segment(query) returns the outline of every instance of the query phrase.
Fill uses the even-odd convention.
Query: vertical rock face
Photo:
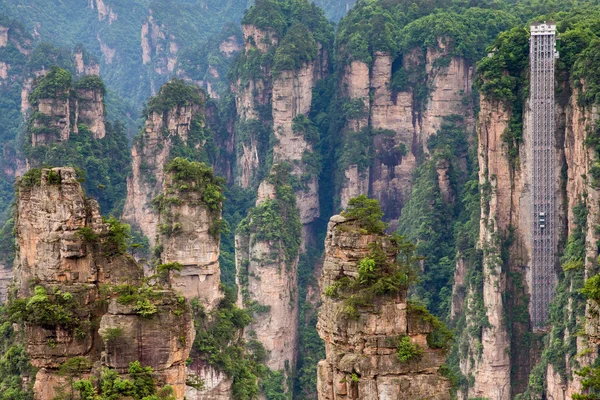
[[[80,88],[76,90],[77,94],[77,120],[81,123],[86,124],[93,134],[94,139],[100,139],[104,138],[106,133],[105,122],[104,95],[101,89],[88,89]]]
[[[524,345],[517,340],[523,327],[516,326],[513,316],[517,307],[526,306],[532,283],[531,271],[527,268],[531,255],[530,243],[532,215],[529,187],[531,172],[531,156],[526,149],[531,137],[529,104],[525,105],[523,116],[523,137],[517,158],[511,158],[503,137],[511,120],[511,109],[507,105],[482,98],[480,106],[478,133],[479,147],[480,185],[482,189],[482,216],[480,228],[480,246],[483,251],[483,300],[489,325],[483,328],[481,336],[470,343],[471,353],[460,362],[463,374],[474,377],[474,384],[469,388],[468,397],[483,397],[509,399],[526,388],[527,374],[539,357],[535,346]],[[577,101],[580,91],[566,87],[565,92],[571,93],[567,100],[557,105],[556,157],[554,163],[556,210],[558,217],[557,238],[567,238],[581,229],[585,240],[585,258],[582,262],[587,277],[595,268],[598,234],[592,226],[598,217],[598,192],[589,180],[594,158],[593,150],[586,145],[587,132],[594,126],[595,111],[582,108]],[[562,372],[557,371],[556,361],[543,363],[544,396],[555,399],[568,399],[581,390],[581,378],[573,374],[576,369],[592,363],[597,353],[597,345],[591,344],[594,332],[576,338],[573,329],[566,326],[556,339],[562,343],[576,343],[574,353],[565,352]],[[570,296],[564,305],[567,319],[577,324],[584,324],[575,297]],[[518,284],[523,288],[525,300],[520,304],[503,293],[513,292]],[[584,203],[587,214],[582,226],[578,226],[578,219],[573,210]],[[572,280],[567,286],[560,289],[564,294],[579,291]],[[467,324],[475,326],[482,323],[467,312]],[[467,291],[464,306],[469,307],[476,295]],[[547,332],[553,341],[553,326],[549,326]],[[513,326],[510,330],[508,318],[513,318]],[[588,311],[594,305],[587,304]],[[506,259],[501,258],[504,250]],[[556,254],[562,254],[557,247]],[[579,352],[584,355],[572,356]]]
[[[109,307],[105,308],[99,289],[101,285],[139,284],[143,274],[142,268],[129,256],[115,251],[110,241],[110,226],[101,219],[97,202],[86,198],[72,168],[55,168],[51,170],[32,170],[18,182],[18,193],[16,227],[18,248],[16,260],[15,283],[18,298],[24,298],[26,349],[33,365],[40,368],[34,390],[37,400],[51,400],[56,394],[56,387],[65,383],[57,370],[61,364],[73,357],[85,357],[92,364],[100,361],[102,366],[114,368],[120,373],[126,373],[130,362],[137,361],[153,368],[159,381],[173,386],[177,399],[183,399],[185,388],[185,362],[189,355],[195,332],[191,320],[191,314],[172,290],[155,291],[152,302],[155,308],[150,317],[141,315],[135,304],[127,305],[114,296],[109,297]],[[59,304],[63,311],[61,318],[40,319],[38,314],[27,314],[47,303]],[[119,332],[118,338],[106,336],[108,329]],[[83,376],[96,373],[89,370]]]
[[[33,147],[40,145],[47,145],[56,142],[69,140],[71,129],[70,110],[71,106],[69,100],[69,92],[67,90],[49,98],[42,98],[38,99],[35,105],[37,113],[34,119],[31,143]]]
[[[148,116],[141,134],[136,140],[132,148],[132,173],[127,182],[127,196],[122,217],[134,226],[139,228],[153,246],[156,239],[158,216],[151,203],[162,191],[164,179],[164,168],[171,157],[172,148],[177,143],[187,147],[190,130],[193,128],[193,122],[198,118],[203,121],[204,110],[200,104],[181,104],[164,111],[151,112]],[[201,149],[203,144],[198,143],[196,150]]]
[[[306,161],[316,150],[310,140],[309,132],[298,127],[298,118],[306,117],[309,113],[312,101],[312,89],[327,70],[327,56],[321,47],[319,56],[316,61],[308,62],[299,70],[287,71],[282,71],[273,83],[272,106],[273,127],[276,143],[273,149],[273,163],[288,163],[292,165],[292,174],[303,180],[303,188],[296,191],[297,203],[299,208],[301,221],[305,225],[310,223],[319,217],[318,176],[313,172],[309,172],[311,167]]]
[[[144,65],[152,63],[154,67],[155,72],[161,75],[167,75],[173,73],[176,65],[179,47],[173,36],[168,34],[168,32],[164,25],[159,25],[154,19],[152,15],[152,10],[150,10],[150,15],[147,21],[142,24],[141,31],[142,63]]]
[[[261,76],[248,77],[240,76],[231,88],[234,94],[238,119],[236,126],[237,157],[236,174],[236,184],[244,188],[257,184],[256,180],[260,164],[266,162],[258,157],[261,149],[259,133],[255,129],[251,129],[251,124],[255,127],[263,127],[269,123],[271,116],[272,83],[270,77],[270,66],[260,66]],[[267,30],[261,30],[251,25],[242,25],[245,47],[245,55],[254,52],[264,53],[272,46],[276,45],[278,40],[274,32]]]
[[[90,75],[99,76],[100,72],[98,63],[94,60],[90,60],[86,62],[87,54],[84,54],[84,51],[81,49],[75,49],[74,54],[75,68],[78,75]]]
[[[295,365],[298,327],[297,279],[298,249],[301,231],[301,226],[296,208],[295,202],[288,203],[293,192],[289,185],[275,184],[264,181],[259,189],[256,207],[238,227],[235,240],[237,276],[239,291],[238,300],[241,306],[254,312],[254,320],[245,331],[247,335],[252,331],[267,351],[266,365],[273,370],[283,370],[287,377],[291,372],[291,367]]]
[[[182,271],[172,276],[172,287],[179,292],[187,299],[198,298],[208,311],[212,310],[221,298],[220,291],[219,244],[220,244],[219,234],[212,231],[221,218],[220,209],[213,213],[203,202],[202,197],[203,193],[199,191],[180,189],[185,183],[174,181],[173,172],[166,176],[165,187],[165,197],[163,197],[159,215],[159,231],[158,240],[162,249],[160,258],[162,263],[179,262],[183,267]]]
[[[363,111],[349,119],[345,129],[350,132],[359,132],[369,127],[373,136],[370,145],[373,149],[374,157],[368,166],[354,164],[352,159],[347,165],[341,165],[344,169],[342,183],[339,189],[341,207],[346,207],[349,199],[359,194],[369,194],[379,200],[386,215],[392,222],[396,221],[410,191],[411,177],[420,154],[427,153],[427,144],[429,137],[436,133],[445,118],[455,115],[462,115],[464,127],[473,131],[474,123],[471,95],[474,68],[464,59],[448,56],[444,45],[440,43],[440,49],[427,49],[424,55],[418,48],[393,60],[388,53],[376,52],[371,67],[360,61],[353,61],[345,68],[343,76],[343,96],[353,101],[360,101],[364,107]],[[417,98],[412,89],[392,90],[392,75],[399,68],[409,71],[424,69],[425,81],[417,83],[429,89],[426,98]],[[440,59],[448,59],[449,63],[444,66]]]
[[[429,348],[427,337],[435,328],[424,319],[421,313],[408,304],[405,291],[396,296],[373,300],[374,305],[358,308],[358,317],[352,320],[344,314],[345,303],[340,298],[325,296],[325,289],[332,286],[342,277],[358,278],[358,262],[368,256],[373,242],[380,241],[388,262],[395,263],[397,252],[388,237],[372,234],[363,234],[343,217],[338,215],[331,218],[326,236],[324,265],[320,283],[323,302],[319,312],[318,333],[326,342],[326,360],[319,361],[317,390],[320,400],[361,399],[391,399],[402,398],[419,399],[423,398],[450,399],[450,382],[440,374],[440,368],[445,360],[444,350]],[[407,337],[411,345],[419,345],[423,351],[420,358],[401,362],[397,354],[398,340]]]
[[[27,94],[31,101],[34,110],[31,114],[27,132],[31,134],[31,146],[49,145],[55,142],[68,141],[72,132],[78,134],[78,124],[85,124],[93,134],[94,139],[102,139],[106,135],[104,97],[104,85],[99,77],[94,75],[86,75],[72,85],[70,73],[65,70],[53,67],[48,73],[42,73],[36,80],[33,92]],[[27,93],[32,89],[28,86]]]

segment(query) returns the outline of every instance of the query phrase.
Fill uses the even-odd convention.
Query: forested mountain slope
[[[361,0],[345,13],[346,3],[325,3],[325,10],[305,0],[257,0],[254,4],[93,0],[83,3],[3,2],[0,10],[15,18],[0,20],[0,62],[2,173],[2,199],[11,199],[11,180],[17,175],[16,206],[1,234],[2,289],[14,278],[12,290],[0,290],[8,299],[2,314],[0,391],[18,399],[116,399],[328,399],[447,398],[474,399],[599,399],[598,226],[600,215],[598,131],[600,8],[599,2]],[[529,71],[529,25],[534,22],[555,20],[559,38],[555,82],[555,138],[556,288],[547,329],[534,330],[531,320],[531,183]],[[130,148],[127,137],[138,109],[143,120]],[[51,44],[39,42],[62,35]]]

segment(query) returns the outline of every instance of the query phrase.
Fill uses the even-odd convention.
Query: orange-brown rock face
[[[29,174],[19,181],[16,226],[18,248],[14,282],[17,289],[17,298],[28,298],[35,293],[37,301],[61,302],[69,316],[64,322],[25,319],[26,350],[34,366],[40,368],[34,390],[36,400],[51,400],[56,394],[56,386],[66,383],[58,374],[58,366],[73,357],[86,357],[92,364],[100,361],[102,366],[114,368],[120,373],[125,373],[129,362],[138,361],[153,368],[160,382],[173,386],[178,400],[184,397],[186,371],[185,362],[189,355],[195,332],[189,311],[172,290],[162,290],[153,302],[156,309],[151,315],[141,315],[134,305],[120,304],[115,296],[110,299],[108,309],[103,305],[100,287],[126,283],[133,285],[139,284],[143,275],[143,269],[127,254],[115,253],[110,251],[109,225],[102,220],[97,202],[86,198],[73,168],[41,169],[41,175]],[[119,337],[109,339],[103,335],[109,327],[120,332]],[[27,307],[35,307],[34,301],[26,300]]]
[[[162,192],[164,179],[164,168],[169,160],[172,147],[174,141],[180,141],[187,146],[188,136],[193,119],[204,111],[199,105],[191,105],[187,106],[177,106],[164,113],[155,112],[149,115],[146,121],[141,135],[132,148],[132,173],[127,182],[127,196],[123,214],[123,218],[134,226],[139,228],[148,238],[153,246],[156,240],[158,219],[158,215],[151,204],[152,200]]]
[[[327,56],[321,51],[321,57],[316,61],[306,63],[301,69],[292,71],[282,71],[273,83],[272,111],[274,134],[277,141],[273,149],[273,163],[289,163],[292,167],[292,174],[303,180],[304,187],[296,192],[297,202],[299,208],[301,221],[304,225],[309,224],[319,217],[318,176],[307,172],[310,168],[305,161],[315,150],[312,143],[306,137],[302,130],[295,129],[294,122],[295,118],[308,115],[312,101],[312,90],[327,68],[319,64],[323,59],[326,63]]]
[[[351,229],[344,218],[338,215],[331,218],[326,236],[324,265],[320,282],[322,301],[317,329],[326,344],[326,359],[319,361],[317,390],[320,400],[370,399],[450,399],[450,382],[440,374],[439,369],[445,361],[445,354],[442,350],[430,348],[427,343],[427,335],[434,330],[430,323],[425,322],[420,313],[408,306],[405,292],[395,297],[375,300],[373,306],[358,308],[358,319],[349,319],[343,312],[345,305],[343,300],[325,296],[325,289],[343,276],[354,278],[358,276],[358,262],[370,253],[369,244],[380,240],[390,262],[394,262],[396,253],[386,237],[364,234]],[[424,350],[420,359],[401,362],[396,354],[398,338],[407,337]]]
[[[430,136],[436,133],[444,119],[453,115],[463,116],[463,125],[469,130],[473,129],[474,121],[470,96],[473,77],[473,68],[465,59],[452,57],[447,66],[439,66],[437,61],[446,56],[444,46],[439,50],[427,50],[424,56],[418,48],[403,57],[401,66],[397,67],[389,54],[381,52],[376,53],[371,67],[360,61],[354,61],[346,67],[343,77],[344,95],[350,99],[361,100],[365,107],[363,114],[348,121],[346,127],[347,131],[358,132],[369,126],[374,134],[372,141],[375,157],[369,166],[362,168],[352,163],[345,167],[343,185],[339,188],[341,207],[346,207],[349,199],[360,194],[369,194],[379,200],[387,218],[394,222],[398,219],[402,207],[410,192],[412,174],[416,166],[419,155],[427,152],[427,142]],[[403,68],[408,71],[424,68],[426,80],[419,84],[427,85],[429,92],[425,99],[417,98],[411,89],[395,92],[391,89],[392,73],[394,68]]]
[[[141,315],[136,311],[134,305],[121,305],[115,298],[110,302],[107,313],[103,316],[100,322],[99,332],[103,337],[104,350],[102,354],[102,364],[126,375],[130,363],[138,361],[145,366],[152,366],[158,381],[172,386],[177,399],[183,399],[185,395],[187,374],[186,365],[195,335],[195,331],[189,310],[178,299],[174,291],[166,290],[160,294],[160,299],[156,304],[157,310],[155,314],[149,318]],[[120,334],[117,339],[108,339],[105,332],[112,330],[119,330]]]

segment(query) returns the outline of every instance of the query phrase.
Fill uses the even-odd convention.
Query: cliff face
[[[533,211],[530,198],[531,156],[526,149],[531,138],[529,103],[524,104],[522,138],[517,157],[511,156],[505,136],[513,116],[511,106],[504,103],[482,98],[478,124],[480,184],[482,191],[480,238],[479,246],[483,251],[483,280],[481,288],[467,287],[463,309],[467,310],[466,321],[468,326],[482,326],[481,320],[474,311],[477,301],[482,301],[487,321],[478,335],[473,336],[468,340],[470,351],[462,357],[461,368],[463,375],[475,378],[463,396],[508,399],[527,390],[531,398],[571,399],[573,394],[581,391],[581,378],[574,373],[582,367],[591,364],[597,353],[597,348],[588,335],[576,335],[574,331],[584,326],[593,335],[595,322],[589,323],[589,309],[576,293],[580,290],[583,280],[593,274],[597,252],[597,232],[589,226],[598,219],[598,192],[590,182],[591,167],[595,158],[594,151],[585,143],[590,131],[594,126],[594,110],[583,108],[577,101],[580,91],[567,86],[562,88],[568,95],[565,100],[557,100],[556,156],[554,162],[556,209],[557,220],[556,243],[574,242],[566,247],[561,262],[571,262],[573,249],[582,245],[581,266],[582,272],[570,271],[567,267],[559,275],[557,266],[557,289],[554,302],[565,313],[551,315],[547,331],[533,333],[534,338],[548,334],[549,344],[541,348],[535,342],[523,339],[532,329],[529,322],[532,281],[531,272],[527,266],[531,258],[530,242]],[[588,323],[585,324],[584,308],[588,310]],[[581,216],[581,206],[586,211],[582,221]],[[563,250],[557,247],[556,254],[563,254]],[[455,294],[465,289],[455,287]],[[565,345],[556,347],[557,340]],[[533,386],[527,382],[542,382]]]
[[[284,371],[287,377],[291,372],[290,367],[295,365],[298,333],[297,272],[300,224],[295,202],[284,204],[290,200],[282,195],[291,196],[293,192],[289,185],[278,185],[264,181],[259,188],[256,207],[240,225],[235,237],[237,275],[236,279],[239,287],[238,301],[240,306],[253,312],[255,318],[244,333],[255,332],[252,337],[261,342],[267,351],[266,364],[270,369]],[[273,231],[267,233],[265,229]],[[295,244],[295,250],[291,247]]]
[[[171,172],[165,179],[165,195],[160,201],[158,221],[159,233],[158,238],[161,248],[160,259],[163,264],[178,262],[184,267],[171,278],[173,289],[178,291],[187,299],[198,298],[208,311],[212,310],[217,304],[221,297],[220,288],[219,248],[220,238],[218,233],[213,232],[214,226],[221,220],[220,207],[216,212],[212,212],[202,201],[202,193],[199,191],[180,189],[185,183],[176,180]]]
[[[102,139],[106,136],[105,119],[104,95],[102,90],[96,89],[78,88],[76,91],[77,95],[76,110],[76,123],[85,123],[93,134],[94,139]]]
[[[142,268],[129,256],[120,252],[111,235],[113,226],[102,221],[97,202],[86,198],[72,168],[55,168],[31,171],[19,181],[16,225],[18,249],[16,261],[15,278],[18,299],[24,298],[23,314],[26,330],[26,349],[33,365],[39,368],[34,389],[37,400],[50,400],[55,396],[58,387],[65,384],[65,378],[58,373],[59,366],[74,357],[84,357],[92,366],[96,361],[121,373],[126,373],[130,362],[137,361],[153,368],[160,382],[173,385],[177,399],[182,399],[185,388],[185,363],[195,336],[190,313],[171,290],[157,290],[150,301],[154,310],[143,316],[137,305],[128,303],[115,293],[108,295],[108,309],[104,304],[105,295],[100,293],[100,286],[112,287],[117,284],[140,285],[143,274]],[[63,310],[61,315],[45,320],[44,314],[37,314],[37,308],[50,304]],[[100,372],[89,367],[81,372],[82,376],[89,376]],[[109,331],[119,331],[119,335],[110,336]]]
[[[257,128],[265,130],[270,125],[271,115],[272,83],[270,77],[270,66],[260,66],[260,75],[250,77],[242,76],[237,78],[231,89],[235,96],[237,116],[236,129],[236,184],[244,188],[256,185],[257,175],[259,171],[259,166],[267,160],[260,160],[259,152],[264,153],[260,141],[266,140],[260,137]],[[253,52],[264,53],[270,46],[276,46],[278,40],[273,31],[267,30],[263,31],[251,25],[242,25],[245,47],[245,55]]]
[[[310,111],[312,100],[312,91],[318,80],[323,78],[328,70],[327,65],[328,57],[326,52],[319,44],[319,53],[316,60],[306,63],[300,70],[282,71],[273,82],[272,105],[273,131],[276,142],[273,148],[273,160],[274,164],[287,163],[292,165],[292,174],[302,181],[302,188],[296,191],[297,204],[299,208],[301,221],[305,225],[309,224],[319,217],[318,175],[308,160],[315,157],[315,142],[310,136],[311,126],[301,127],[299,121],[308,121],[306,117]]]
[[[369,194],[379,200],[386,215],[392,222],[397,220],[410,192],[411,176],[421,154],[428,152],[427,145],[429,137],[437,132],[445,118],[454,115],[464,116],[463,124],[469,132],[475,128],[471,95],[474,69],[464,58],[450,57],[441,42],[440,49],[428,48],[424,53],[416,49],[393,60],[388,53],[380,52],[375,53],[371,67],[362,61],[354,61],[346,66],[342,78],[343,86],[342,95],[352,101],[362,102],[363,110],[348,120],[345,129],[349,132],[359,132],[364,135],[364,129],[369,128],[373,138],[369,142],[373,155],[368,165],[355,164],[355,160],[349,160],[342,166],[344,173],[339,189],[341,208],[346,207],[349,199],[360,194]],[[414,82],[412,87],[427,87],[425,96],[420,89],[392,88],[392,75],[402,68],[408,74],[423,69],[423,81]]]
[[[326,236],[323,272],[320,280],[322,303],[317,327],[319,334],[326,344],[326,360],[319,361],[317,390],[320,399],[360,399],[425,398],[450,399],[450,382],[440,374],[440,368],[445,362],[445,351],[429,347],[429,336],[434,330],[434,326],[424,318],[423,310],[418,310],[407,302],[407,294],[404,290],[394,296],[374,300],[372,305],[357,308],[357,318],[350,318],[343,312],[347,306],[342,299],[328,294],[329,289],[343,277],[358,279],[358,262],[371,254],[373,242],[380,242],[388,262],[395,263],[397,251],[389,237],[372,234],[363,234],[353,226],[352,222],[339,215],[331,218]],[[422,350],[421,356],[401,361],[397,354],[400,340]]]
[[[192,146],[192,140],[188,140],[192,129],[203,129],[204,121],[204,108],[199,104],[180,104],[162,112],[158,111],[149,114],[140,136],[136,139],[132,148],[132,174],[127,180],[127,196],[122,217],[134,226],[139,228],[154,246],[157,233],[158,216],[150,202],[162,192],[164,183],[164,168],[171,157],[173,147],[187,147]],[[198,146],[194,150],[202,150],[203,143],[194,141],[193,145]],[[200,126],[194,124],[199,122]]]

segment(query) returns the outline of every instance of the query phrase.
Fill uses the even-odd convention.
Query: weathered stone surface
[[[395,225],[410,192],[412,175],[417,163],[417,156],[421,153],[428,153],[427,144],[429,137],[437,132],[445,118],[456,114],[463,118],[462,123],[469,132],[474,130],[474,120],[471,101],[470,96],[474,70],[465,59],[452,57],[448,66],[436,67],[436,59],[447,56],[444,44],[440,42],[440,50],[427,49],[424,56],[419,48],[404,56],[402,69],[411,70],[425,67],[426,79],[423,83],[431,89],[424,105],[418,103],[423,100],[414,98],[411,88],[394,94],[390,88],[393,60],[388,53],[376,52],[371,68],[361,61],[354,61],[346,67],[343,79],[344,95],[351,99],[362,100],[366,112],[364,116],[347,121],[345,130],[357,132],[370,125],[373,130],[388,131],[374,135],[372,141],[375,157],[369,168],[359,171],[356,164],[350,164],[344,171],[345,179],[340,188],[340,205],[344,209],[351,198],[359,194],[367,194],[379,200],[388,220]]]
[[[203,381],[203,388],[199,390],[187,385],[185,396],[187,400],[230,400],[232,395],[231,387],[233,380],[223,373],[199,361],[196,361],[189,365],[187,371],[188,376],[192,376],[197,377]]]
[[[104,350],[102,354],[102,364],[117,370],[121,373],[126,373],[131,362],[138,361],[143,365],[152,366],[158,379],[173,386],[177,399],[183,398],[185,391],[186,369],[185,363],[189,356],[195,333],[190,313],[184,306],[179,304],[172,291],[164,291],[163,296],[157,305],[158,310],[154,316],[144,317],[136,313],[131,306],[127,307],[118,304],[114,298],[111,302],[107,312],[101,319],[99,330],[100,336],[109,329],[121,329],[121,335],[115,339],[111,340],[104,339]]]
[[[244,234],[235,235],[236,262],[238,291],[238,305],[242,308],[251,304],[266,306],[263,311],[254,313],[254,319],[244,332],[247,336],[251,330],[256,334],[255,338],[261,342],[267,351],[266,365],[273,370],[283,370],[287,373],[285,365],[295,365],[298,334],[297,271],[298,257],[291,263],[287,263],[281,241],[270,241],[259,240],[254,233]],[[257,206],[265,201],[276,197],[276,188],[265,180],[260,186]]]
[[[18,188],[16,227],[18,247],[14,280],[18,298],[32,295],[33,285],[44,287],[50,300],[69,292],[75,306],[69,309],[78,325],[74,329],[57,325],[48,326],[25,322],[26,349],[33,365],[40,368],[34,390],[36,400],[51,400],[56,394],[55,386],[65,383],[56,370],[62,363],[73,357],[84,357],[98,365],[114,368],[120,373],[126,373],[130,362],[137,361],[154,369],[158,384],[172,384],[177,399],[183,399],[185,393],[186,363],[195,334],[190,311],[173,290],[163,290],[153,302],[157,308],[155,315],[143,317],[134,310],[133,305],[121,305],[113,298],[107,310],[101,301],[100,286],[127,283],[138,286],[143,275],[143,269],[127,254],[107,255],[103,246],[109,226],[101,220],[98,203],[86,198],[77,179],[75,170],[71,168],[42,169],[40,182],[19,181]],[[108,328],[120,329],[121,333],[117,339],[100,339]],[[79,233],[81,228],[88,229],[87,235],[98,237],[87,242]]]
[[[220,236],[215,237],[210,233],[210,229],[216,221],[221,218],[220,212],[211,213],[202,202],[200,192],[190,191],[180,191],[172,183],[172,177],[168,175],[165,183],[167,190],[173,192],[167,196],[173,196],[179,200],[176,204],[168,204],[159,216],[159,224],[164,224],[171,227],[178,227],[168,234],[162,232],[158,237],[162,247],[161,262],[166,263],[177,262],[183,265],[182,271],[173,274],[171,278],[172,288],[180,293],[187,299],[199,298],[206,309],[212,311],[222,297],[220,289],[220,279],[219,256]]]
[[[77,89],[77,100],[77,110],[78,122],[87,125],[93,135],[94,139],[103,139],[106,133],[105,126],[104,96],[101,90],[97,89]]]
[[[43,145],[47,145],[59,141],[65,141],[69,139],[71,130],[70,113],[70,103],[68,99],[68,93],[57,93],[56,98],[42,98],[38,100],[37,109],[38,112],[47,116],[49,122],[43,122],[38,119],[34,120],[33,127],[35,128],[46,127],[55,131],[51,133],[46,131],[42,132],[32,132],[32,146]]]
[[[197,114],[205,111],[197,105],[177,106],[165,113],[151,113],[146,121],[141,136],[134,144],[132,148],[132,173],[127,180],[127,195],[123,213],[123,218],[132,225],[139,228],[153,246],[156,241],[158,217],[156,210],[151,205],[152,200],[162,192],[164,179],[164,168],[169,159],[172,146],[176,136],[186,144],[192,120]]]
[[[320,283],[322,300],[317,329],[326,344],[326,359],[319,362],[317,371],[319,400],[364,399],[375,400],[404,398],[417,399],[427,398],[450,399],[450,382],[438,372],[445,359],[444,351],[428,347],[426,337],[434,328],[418,314],[407,308],[406,293],[400,293],[395,297],[376,300],[373,306],[358,308],[359,315],[357,320],[348,319],[343,313],[344,301],[325,296],[325,288],[343,276],[358,277],[357,263],[370,253],[369,244],[377,240],[381,241],[383,248],[392,263],[395,258],[395,251],[387,237],[360,233],[340,216],[333,216],[329,223],[325,245],[325,258]],[[421,359],[404,363],[400,362],[396,354],[396,339],[405,335],[425,350]]]

